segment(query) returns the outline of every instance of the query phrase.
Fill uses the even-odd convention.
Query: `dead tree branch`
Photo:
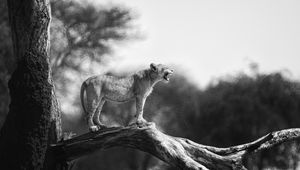
[[[246,169],[242,164],[242,160],[247,154],[270,148],[278,144],[300,137],[300,128],[289,129],[273,132],[266,135],[253,142],[226,148],[220,148],[198,144],[190,140],[184,138],[174,137],[165,134],[156,129],[155,124],[151,124],[153,125],[140,128],[135,126],[112,128],[104,129],[94,133],[89,133],[58,143],[52,147],[58,156],[58,159],[69,161],[71,161],[81,156],[98,150],[102,150],[117,146],[129,147],[149,153],[157,157],[168,164],[175,166],[181,169],[194,170],[217,169]]]

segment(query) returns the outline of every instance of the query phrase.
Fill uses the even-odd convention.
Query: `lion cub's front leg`
[[[136,99],[136,111],[135,120],[134,124],[135,123],[139,126],[148,125],[152,123],[147,122],[143,117],[143,110],[146,99],[146,98],[144,95],[143,97],[139,96]]]

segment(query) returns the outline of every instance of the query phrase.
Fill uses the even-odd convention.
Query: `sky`
[[[252,62],[258,63],[261,72],[269,72],[285,70],[289,70],[289,75],[295,79],[300,79],[300,0],[202,0],[97,0],[101,3],[105,3],[122,4],[131,9],[138,14],[135,24],[144,35],[143,39],[128,43],[125,45],[118,46],[114,54],[116,59],[111,61],[109,65],[110,67],[121,70],[137,66],[147,67],[152,62],[173,65],[179,67],[178,72],[182,72],[198,85],[203,87],[209,83],[212,79],[227,75],[234,75],[241,71],[247,72],[248,65]]]

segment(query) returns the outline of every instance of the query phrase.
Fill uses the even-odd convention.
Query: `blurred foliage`
[[[227,78],[220,79],[204,89],[200,89],[189,81],[182,75],[178,74],[173,77],[169,84],[159,83],[147,100],[145,107],[145,118],[156,123],[157,127],[171,135],[185,137],[199,143],[222,147],[226,147],[251,141],[271,131],[300,126],[300,82],[285,78],[281,73],[263,74],[258,72],[257,65],[253,65],[254,75],[241,74]],[[66,107],[68,112],[80,112],[79,87],[83,79],[94,72],[93,68],[106,64],[104,58],[113,51],[113,44],[134,38],[134,29],[131,23],[134,18],[130,10],[124,7],[115,5],[107,6],[99,6],[90,3],[66,0],[52,0],[51,47],[51,56],[50,61],[58,95],[64,108],[64,103],[68,103],[73,107]],[[155,158],[145,153],[125,148],[116,148],[101,152],[96,152],[78,160],[74,169],[122,169],[126,170],[165,169],[173,169]],[[9,96],[7,88],[7,82],[15,67],[15,63],[12,53],[12,47],[6,5],[6,0],[0,0],[0,61],[0,128],[8,110]],[[268,151],[262,152],[250,157],[244,161],[249,169],[296,169],[299,161],[299,141],[293,141],[279,146]],[[102,120],[109,126],[122,126],[127,125],[135,112],[135,103],[131,102],[119,105],[111,103],[106,103],[103,109]],[[78,134],[88,131],[86,124],[82,117],[75,119],[69,119],[67,114],[63,114],[64,121],[63,125],[65,131],[73,131]]]
[[[112,48],[113,42],[119,42],[133,37],[131,21],[134,19],[132,13],[124,7],[118,6],[96,6],[92,3],[68,0],[51,0],[52,12],[51,39],[51,65],[55,76],[62,70],[68,68],[80,72],[82,69],[83,60],[87,60],[90,62],[101,62],[104,55],[112,52]]]

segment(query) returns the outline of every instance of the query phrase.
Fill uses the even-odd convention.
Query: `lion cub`
[[[100,75],[91,77],[84,81],[81,87],[80,97],[84,112],[88,114],[88,124],[90,131],[96,131],[100,129],[105,127],[105,125],[101,123],[99,118],[103,106],[105,101],[124,102],[134,99],[136,100],[136,113],[134,121],[139,126],[148,123],[143,117],[143,110],[146,99],[151,92],[155,84],[160,81],[169,82],[169,77],[173,74],[173,70],[161,64],[156,64],[151,63],[149,69],[143,70],[136,73],[130,76],[122,78],[106,75]],[[86,92],[86,105],[85,107],[84,100],[84,92]]]

